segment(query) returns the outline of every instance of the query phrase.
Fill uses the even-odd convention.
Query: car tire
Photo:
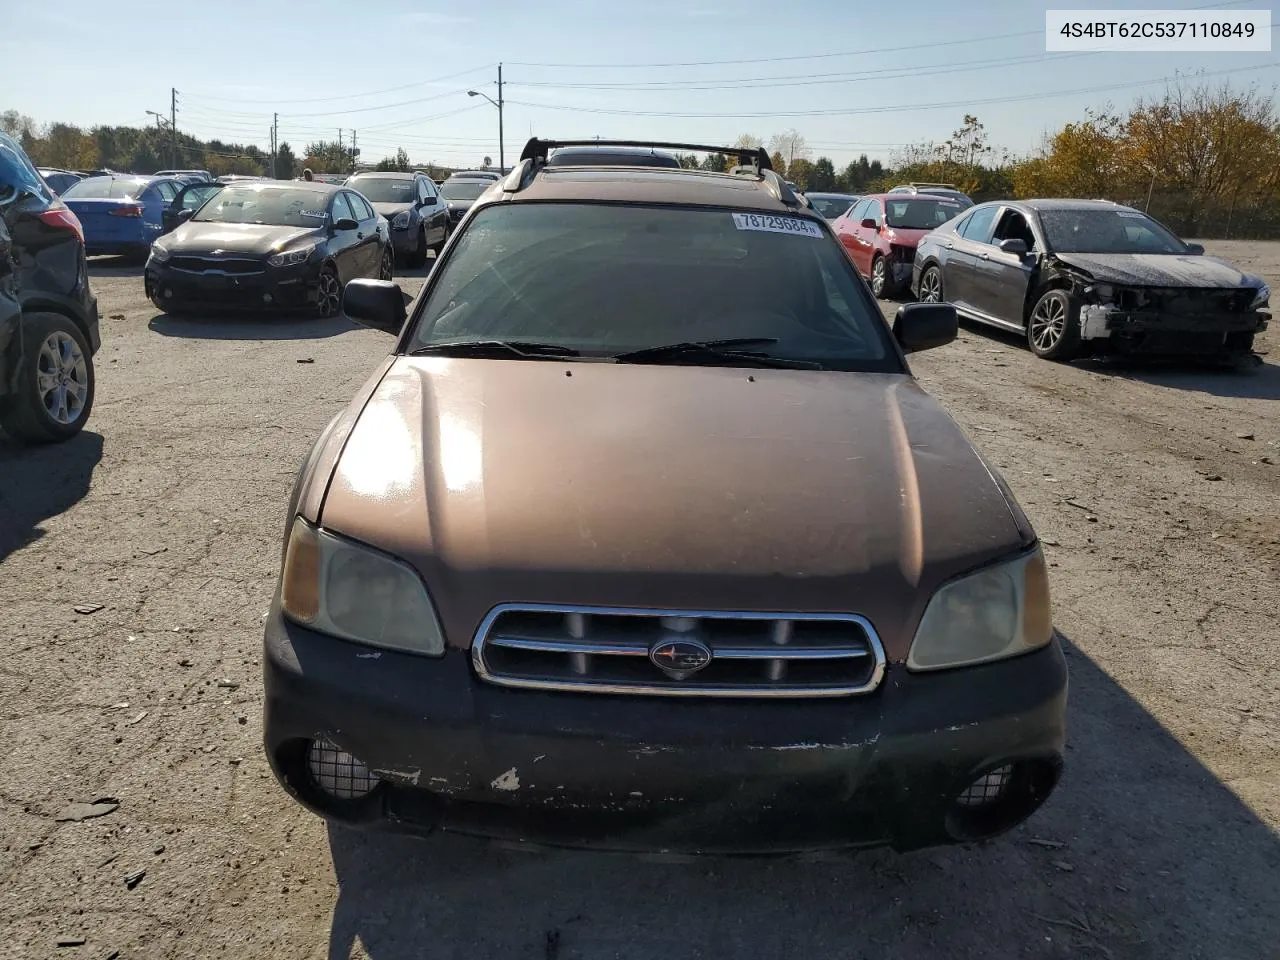
[[[425,227],[420,227],[418,234],[418,241],[416,247],[406,258],[406,265],[411,268],[421,268],[426,262],[429,250],[429,246],[427,241]]]
[[[1044,359],[1067,362],[1081,354],[1080,302],[1063,289],[1053,289],[1044,293],[1032,308],[1026,323],[1027,344],[1035,355]]]
[[[945,302],[941,269],[937,264],[932,264],[925,269],[921,276],[918,286],[918,298],[920,302],[931,303],[938,303]]]
[[[873,294],[879,299],[886,299],[890,292],[891,280],[889,274],[889,267],[885,258],[877,254],[873,259],[871,266],[871,274],[869,280]]]
[[[322,318],[331,318],[341,314],[342,292],[342,286],[335,267],[331,264],[324,264],[321,269],[318,282],[316,310],[317,315]]]
[[[376,279],[386,281],[392,281],[394,274],[394,255],[390,245],[383,249],[381,256],[378,273]]]
[[[92,356],[86,338],[74,321],[60,314],[39,312],[24,315],[22,337],[30,349],[24,355],[17,373],[16,392],[4,398],[0,408],[0,425],[12,439],[28,443],[50,443],[68,439],[81,431],[91,412],[95,394],[95,378]]]

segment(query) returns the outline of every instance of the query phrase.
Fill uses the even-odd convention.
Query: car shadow
[[[20,446],[0,433],[0,564],[10,555],[44,537],[41,523],[64,512],[88,495],[94,470],[102,458],[104,442],[100,434],[84,431],[64,442],[38,446]]]
[[[1078,363],[1083,368],[1104,375],[1147,383],[1152,385],[1228,398],[1271,400],[1280,400],[1280,366],[1265,361],[1245,363],[1249,365],[1232,365],[1152,360],[1101,358]]]
[[[1280,838],[1103,670],[1068,642],[1071,670],[1070,739],[1063,785],[1031,822],[1002,838],[977,846],[937,848],[904,855],[882,850],[818,860],[710,859],[676,862],[611,854],[518,851],[446,834],[415,840],[330,826],[329,840],[339,891],[331,926],[329,960],[347,960],[356,946],[371,960],[408,960],[426,955],[480,960],[491,957],[595,958],[792,957],[1104,957],[1149,960],[1213,956],[1217,960],[1252,960],[1274,948],[1274,918],[1280,915]]]
[[[149,329],[163,336],[191,339],[224,340],[251,340],[274,341],[326,339],[364,328],[342,315],[324,319],[303,315],[274,315],[267,317],[230,317],[188,316],[176,317],[169,314],[157,314],[148,323]]]
[[[87,258],[87,267],[90,278],[97,276],[110,277],[144,277],[144,265],[141,261],[121,256],[104,255]]]

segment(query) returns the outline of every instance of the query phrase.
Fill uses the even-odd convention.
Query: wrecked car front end
[[[1118,353],[1201,354],[1246,354],[1252,352],[1255,335],[1267,329],[1269,318],[1269,289],[1263,284],[1226,288],[1139,286],[1081,280],[1080,339]]]

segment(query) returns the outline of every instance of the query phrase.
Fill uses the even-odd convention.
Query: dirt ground
[[[179,322],[158,314],[144,298],[138,270],[96,260],[91,270],[104,325],[97,402],[88,431],[63,447],[0,452],[0,744],[0,957],[44,958],[580,958],[1199,958],[1251,960],[1280,957],[1280,625],[1280,356],[1251,373],[1038,362],[1014,338],[977,329],[913,362],[919,376],[1000,466],[1049,548],[1057,623],[1070,640],[1070,745],[1062,788],[1029,824],[992,844],[899,855],[884,851],[811,862],[752,860],[662,861],[618,856],[510,851],[455,837],[407,842],[330,830],[277,789],[260,748],[260,627],[273,589],[289,490],[307,447],[389,347],[387,337],[340,321]],[[1280,245],[1208,244],[1280,287]],[[114,797],[118,810],[78,822],[61,822],[70,805]]]

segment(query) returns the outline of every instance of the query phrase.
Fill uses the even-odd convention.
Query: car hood
[[[380,215],[389,219],[400,213],[411,209],[412,204],[408,203],[379,202],[371,204],[375,211]]]
[[[1206,255],[1054,253],[1055,259],[1088,272],[1095,281],[1135,286],[1227,288],[1258,285],[1262,282],[1256,277],[1245,273],[1229,262]]]
[[[221,223],[196,221],[183,224],[166,236],[163,242],[172,254],[192,255],[216,252],[268,255],[304,239],[317,240],[324,238],[324,231],[302,227]]]
[[[446,203],[449,209],[464,211],[468,210],[476,201],[469,199],[446,199]]]
[[[539,602],[679,609],[857,612],[872,618],[891,659],[903,659],[928,595],[940,582],[1025,546],[1035,539],[1020,511],[953,421],[908,375],[670,366],[400,357],[391,365],[347,436],[319,516],[322,526],[406,559],[420,571],[434,596],[450,645],[466,648],[485,613],[500,602]]]

